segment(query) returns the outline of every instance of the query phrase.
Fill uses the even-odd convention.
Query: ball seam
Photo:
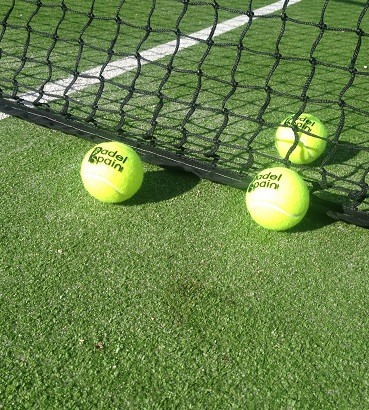
[[[100,180],[101,181],[105,182],[107,184],[112,188],[119,194],[123,196],[124,196],[124,193],[123,193],[115,186],[108,180],[103,177],[100,176],[95,174],[89,173],[85,173],[84,176],[88,177],[92,177]]]
[[[253,201],[252,205],[249,205],[249,209],[251,209],[258,205],[267,205],[276,210],[289,217],[295,218],[299,218],[306,213],[303,211],[297,214],[293,214],[289,213],[276,205],[273,204],[269,202],[263,201]]]

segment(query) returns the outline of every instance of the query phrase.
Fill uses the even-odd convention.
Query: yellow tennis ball
[[[289,229],[299,223],[305,215],[309,206],[309,191],[306,184],[300,175],[294,171],[283,167],[275,167],[266,169],[258,173],[251,182],[246,193],[246,204],[249,212],[254,221],[265,228],[272,230],[281,231]]]
[[[294,115],[290,115],[281,123],[276,132],[276,147],[281,157],[285,158],[289,150],[297,140],[292,125],[297,126],[297,137],[298,141],[296,146],[289,156],[289,160],[293,163],[298,164],[305,164],[310,163],[319,157],[325,149],[326,145],[327,131],[323,123],[316,117],[310,114],[302,113],[294,122],[293,119]],[[306,131],[314,135],[305,134]]]
[[[81,177],[85,188],[92,196],[101,201],[111,203],[116,203],[124,201],[132,197],[139,189],[142,183],[144,174],[143,165],[139,156],[132,148],[122,143],[113,141],[100,143],[87,152],[81,164]]]

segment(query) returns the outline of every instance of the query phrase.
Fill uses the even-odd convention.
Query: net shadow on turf
[[[127,1],[106,7],[92,1],[83,5],[75,0],[46,4],[31,0],[20,0],[12,5],[0,4],[0,108],[3,112],[93,140],[104,139],[120,140],[136,148],[145,160],[163,166],[180,167],[201,177],[244,188],[254,173],[264,168],[283,165],[298,171],[312,187],[312,196],[338,205],[349,213],[349,220],[357,212],[359,225],[369,226],[363,211],[369,207],[368,188],[368,159],[369,145],[366,127],[369,117],[369,106],[366,94],[369,72],[367,65],[369,3],[328,1],[316,8],[295,0],[273,3],[267,7],[254,8],[252,2],[235,1],[231,6],[222,1],[206,3],[183,0],[170,4],[170,12],[165,1],[152,2],[150,7]],[[315,113],[329,129],[328,148],[321,158],[309,166],[298,166],[290,163],[289,158],[279,158],[274,147],[274,135],[279,122],[288,115],[303,112]]]

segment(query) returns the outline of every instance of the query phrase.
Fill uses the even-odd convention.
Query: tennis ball
[[[98,144],[86,153],[81,165],[81,177],[85,188],[92,196],[101,201],[111,203],[116,203],[124,201],[132,197],[139,189],[142,183],[144,174],[143,167],[141,160],[137,153],[130,147],[122,143],[110,141]]]
[[[281,157],[285,158],[289,150],[295,142],[297,137],[298,141],[296,146],[289,156],[289,160],[293,163],[298,164],[306,164],[311,162],[318,158],[322,154],[325,149],[326,145],[327,130],[321,121],[313,115],[309,114],[303,113],[293,122],[294,115],[290,115],[281,123],[276,132],[276,147]],[[298,128],[296,135],[292,127],[294,125]],[[305,134],[306,131],[314,135]]]
[[[251,182],[246,193],[246,204],[249,212],[254,221],[265,228],[272,230],[281,231],[289,229],[299,223],[305,215],[309,206],[309,191],[306,184],[300,175],[294,171],[283,167],[275,167],[266,169],[258,173]]]

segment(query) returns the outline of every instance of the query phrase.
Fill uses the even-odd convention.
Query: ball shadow
[[[326,226],[328,226],[336,222],[338,222],[328,216],[328,214],[322,210],[317,208],[311,205],[305,216],[303,220],[297,225],[288,231],[292,233],[302,232],[306,232],[320,229]]]
[[[341,207],[333,202],[329,202],[313,195],[311,195],[311,199],[310,203],[309,208],[303,220],[297,225],[289,230],[289,232],[305,232],[319,229],[337,222],[337,220],[328,215],[333,211],[340,211]]]
[[[356,144],[346,141],[340,141],[340,145],[337,147],[335,152],[332,157],[328,160],[328,165],[339,164],[344,164],[357,156],[359,152],[359,146]]]
[[[161,202],[179,196],[192,189],[199,183],[200,178],[193,174],[185,171],[164,168],[153,171],[147,171],[144,176],[144,180],[140,189],[133,197],[123,203],[126,206],[130,206]]]

